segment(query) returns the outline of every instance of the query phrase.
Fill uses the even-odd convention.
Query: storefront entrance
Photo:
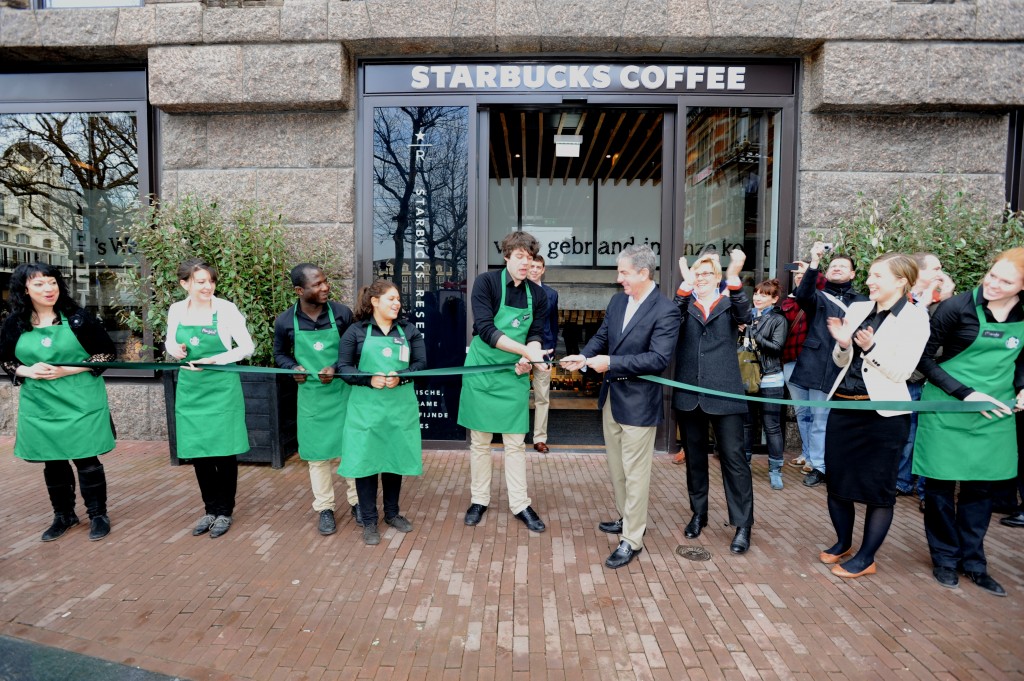
[[[578,353],[600,326],[609,298],[620,289],[616,284],[616,257],[626,245],[648,243],[660,256],[662,241],[665,111],[652,108],[588,107],[495,107],[481,113],[488,130],[489,148],[487,193],[488,219],[488,268],[498,268],[504,264],[496,243],[509,231],[524,230],[538,238],[546,267],[545,282],[559,293],[559,333],[555,357]],[[597,397],[601,377],[595,373],[565,372],[556,367],[552,376],[549,443],[561,445],[594,445],[602,443]]]
[[[608,300],[621,289],[616,285],[616,257],[628,244],[649,244],[660,261],[655,276],[663,295],[672,296],[679,281],[677,258],[712,251],[724,257],[736,246],[748,253],[744,282],[750,286],[781,271],[781,261],[792,249],[795,142],[794,64],[723,67],[600,65],[549,66],[543,79],[539,65],[417,65],[389,63],[364,65],[361,148],[372,151],[373,164],[362,172],[358,234],[361,283],[382,276],[400,282],[406,308],[426,334],[431,367],[461,366],[471,333],[468,298],[475,275],[504,266],[498,243],[509,231],[524,230],[538,238],[547,269],[544,282],[559,291],[559,335],[555,356],[576,353],[599,328]],[[603,441],[596,402],[600,376],[555,371],[548,441],[550,445],[600,445]],[[459,380],[436,379],[420,390],[423,440],[452,443],[466,437],[456,424]],[[675,433],[666,398],[666,424],[658,438],[658,448],[675,448]]]

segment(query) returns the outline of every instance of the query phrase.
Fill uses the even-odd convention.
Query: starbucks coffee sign
[[[720,63],[702,62],[628,63],[539,62],[471,63],[452,62],[392,63],[367,63],[364,72],[363,94],[421,93],[487,93],[510,92],[567,93],[681,93],[790,95],[794,93],[795,63]]]

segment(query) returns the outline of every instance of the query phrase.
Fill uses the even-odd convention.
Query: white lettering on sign
[[[554,64],[454,65],[414,65],[411,70],[411,88],[415,90],[433,89],[442,90],[473,90],[530,88],[599,90],[611,88],[613,81],[613,65]],[[617,86],[627,90],[672,91],[679,89],[694,90],[703,85],[706,90],[742,91],[746,89],[746,66],[649,65],[627,64],[618,68]]]

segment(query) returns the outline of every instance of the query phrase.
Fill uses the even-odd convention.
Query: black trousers
[[[378,474],[355,479],[357,493],[359,501],[360,518],[365,526],[376,524],[378,520],[376,501],[378,485]],[[403,476],[391,473],[381,473],[379,477],[381,481],[383,504],[385,518],[392,518],[399,514],[399,498]]]
[[[992,481],[960,481],[959,496],[956,492],[957,482],[929,478],[926,483],[924,525],[931,556],[934,566],[969,571],[987,571],[983,545],[992,513]]]
[[[708,470],[708,440],[707,436],[709,425],[713,429],[718,449],[729,515],[729,523],[737,527],[753,527],[753,496],[751,470],[746,460],[743,448],[745,414],[708,415],[699,407],[690,411],[676,412],[677,422],[683,425],[686,448],[686,465],[687,483],[691,512],[707,515],[708,510],[709,475]]]
[[[215,516],[232,516],[235,503],[237,484],[238,464],[236,455],[214,457],[203,457],[191,459],[199,485],[206,513]]]

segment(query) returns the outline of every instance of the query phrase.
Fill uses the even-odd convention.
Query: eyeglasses
[[[715,273],[712,271],[705,271],[701,272],[695,272],[694,275],[695,278],[704,278],[713,277]]]

